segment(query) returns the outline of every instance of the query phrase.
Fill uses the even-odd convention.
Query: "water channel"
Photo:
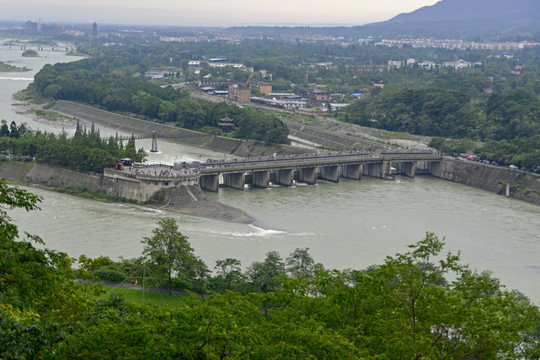
[[[540,303],[540,207],[431,177],[419,176],[413,179],[399,177],[394,181],[365,178],[360,181],[342,180],[337,184],[321,182],[313,186],[277,187],[244,191],[220,189],[219,193],[207,193],[208,197],[243,210],[255,218],[255,224],[247,225],[193,217],[135,205],[95,202],[35,188],[26,189],[42,196],[41,211],[29,213],[14,209],[10,214],[22,230],[42,236],[48,247],[66,252],[75,258],[82,253],[91,256],[107,255],[113,258],[139,256],[142,249],[140,239],[150,235],[158,220],[165,217],[177,218],[182,232],[188,236],[197,254],[212,268],[216,260],[231,257],[241,260],[243,267],[263,259],[268,251],[277,250],[284,258],[295,249],[308,247],[314,259],[331,269],[362,268],[383,262],[386,256],[407,250],[407,245],[421,240],[427,230],[446,238],[446,250],[461,251],[463,262],[480,271],[489,270],[510,289],[518,289],[536,303]],[[30,116],[14,113],[19,108],[13,104],[12,94],[27,86],[36,70],[26,73],[0,73],[0,119],[26,121],[31,128],[59,132],[63,126],[35,122]],[[161,153],[148,155],[148,162],[166,162],[200,160],[208,157],[219,158],[226,155],[161,141],[157,144]],[[0,48],[0,61],[37,69],[48,62],[71,61],[76,59],[59,53],[49,53],[47,58],[20,58],[20,52]],[[150,140],[137,141],[137,147],[150,148]],[[108,129],[99,129],[103,135],[114,134]]]

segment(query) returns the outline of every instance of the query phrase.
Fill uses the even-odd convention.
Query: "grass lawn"
[[[178,295],[169,295],[165,293],[134,288],[126,288],[106,287],[107,292],[101,297],[106,298],[113,294],[121,295],[127,302],[135,304],[143,304],[161,305],[176,306],[184,304],[188,296]]]

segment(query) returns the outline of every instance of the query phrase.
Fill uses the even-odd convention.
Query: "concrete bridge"
[[[170,133],[154,131],[150,133],[146,133],[128,136],[118,136],[114,138],[122,141],[126,141],[132,139],[136,140],[141,139],[155,139],[159,138],[168,139],[189,139],[194,138],[209,137],[213,136],[212,134],[200,133],[195,132],[187,133]],[[108,140],[111,136],[107,137],[102,137],[102,140]]]
[[[246,184],[256,187],[266,188],[273,184],[287,186],[292,186],[294,181],[309,184],[316,184],[318,179],[333,182],[339,182],[340,177],[359,180],[364,176],[375,177],[385,179],[393,179],[395,174],[402,174],[409,177],[414,177],[417,172],[430,173],[439,165],[443,156],[430,152],[384,152],[376,156],[361,152],[349,152],[347,153],[332,153],[295,156],[284,156],[265,158],[253,158],[238,160],[209,160],[203,163],[181,164],[185,167],[198,167],[200,178],[200,187],[204,190],[217,192],[220,186],[220,178],[222,179],[221,186],[243,190]]]
[[[418,171],[425,174],[436,174],[441,172],[442,155],[429,152],[388,152],[375,155],[359,151],[345,153],[321,153],[297,155],[286,155],[226,160],[213,160],[209,159],[205,162],[177,163],[173,166],[156,164],[112,169],[105,169],[102,187],[104,193],[144,202],[151,199],[163,190],[181,191],[186,201],[199,201],[192,191],[203,190],[217,192],[221,186],[244,190],[246,184],[256,187],[267,188],[271,184],[291,186],[296,182],[316,184],[318,179],[337,183],[341,177],[359,180],[364,176],[386,179],[394,179],[394,174],[402,174],[413,178]]]

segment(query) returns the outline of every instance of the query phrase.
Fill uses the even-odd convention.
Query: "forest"
[[[30,211],[38,211],[41,198],[24,190],[6,185],[0,180],[0,236],[0,356],[4,359],[132,359],[149,358],[172,359],[397,359],[408,358],[443,359],[538,359],[540,355],[540,311],[520,292],[507,290],[487,272],[479,273],[462,264],[458,254],[443,253],[444,240],[429,232],[406,252],[388,256],[383,263],[361,270],[332,270],[314,262],[307,249],[297,249],[284,260],[275,252],[269,252],[263,261],[253,263],[243,272],[237,259],[218,260],[212,273],[196,254],[174,219],[166,218],[160,220],[150,236],[140,239],[144,247],[140,258],[115,262],[105,257],[93,259],[82,256],[76,261],[64,253],[47,249],[38,235],[21,234],[4,208],[20,208]],[[100,280],[114,274],[127,274],[132,291],[142,294],[144,286],[157,286],[190,290],[176,303],[136,302],[101,285]]]

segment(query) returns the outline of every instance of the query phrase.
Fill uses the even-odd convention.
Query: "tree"
[[[197,280],[203,280],[208,271],[205,264],[199,258],[194,255],[194,251],[189,242],[188,237],[184,235],[178,230],[178,226],[175,220],[171,218],[165,218],[158,222],[159,227],[155,228],[152,232],[153,236],[145,238],[141,241],[145,246],[143,250],[143,255],[151,265],[155,275],[160,279],[165,278],[168,290],[170,295],[172,294],[172,282],[174,276],[185,283],[191,283]]]
[[[0,137],[6,137],[10,136],[10,131],[5,119],[1,121],[2,124],[0,128]]]
[[[20,135],[19,132],[17,125],[15,122],[16,121],[12,121],[10,125],[10,136],[15,138],[19,138]]]
[[[274,251],[266,253],[266,259],[262,262],[253,262],[247,271],[247,275],[254,288],[258,291],[267,292],[271,292],[280,287],[279,275],[285,273],[285,266],[278,252]]]
[[[449,253],[445,256],[440,256],[445,242],[428,232],[424,239],[410,246],[410,251],[387,258],[384,264],[360,271],[344,271],[317,269],[313,278],[307,280],[310,287],[297,288],[297,279],[283,279],[283,286],[272,295],[273,303],[281,306],[269,309],[269,317],[280,317],[284,321],[299,322],[308,319],[317,319],[324,328],[331,328],[352,341],[359,350],[365,351],[363,358],[452,359],[494,359],[537,358],[540,345],[537,337],[540,321],[539,309],[522,295],[504,290],[498,281],[485,272],[478,274],[459,262],[459,255]]]
[[[21,241],[18,226],[14,225],[4,208],[20,208],[28,211],[37,210],[41,198],[24,190],[6,185],[2,178],[0,184],[0,353],[0,357],[8,359],[21,359],[32,358],[41,348],[61,339],[61,333],[65,331],[63,324],[75,319],[79,320],[93,305],[92,297],[99,294],[93,291],[88,293],[71,281],[73,273],[71,269],[72,262],[67,254],[46,249],[38,249],[32,243],[44,244],[39,237],[25,233]]]
[[[241,271],[241,263],[239,260],[231,258],[227,258],[223,260],[216,260],[216,265],[214,269],[216,269],[218,274],[217,279],[223,284],[220,288],[226,289],[233,290],[244,282],[245,278]]]
[[[314,261],[309,252],[309,248],[302,249],[298,248],[288,256],[286,260],[286,267],[287,271],[292,277],[301,279],[306,278],[312,276],[314,265]]]

